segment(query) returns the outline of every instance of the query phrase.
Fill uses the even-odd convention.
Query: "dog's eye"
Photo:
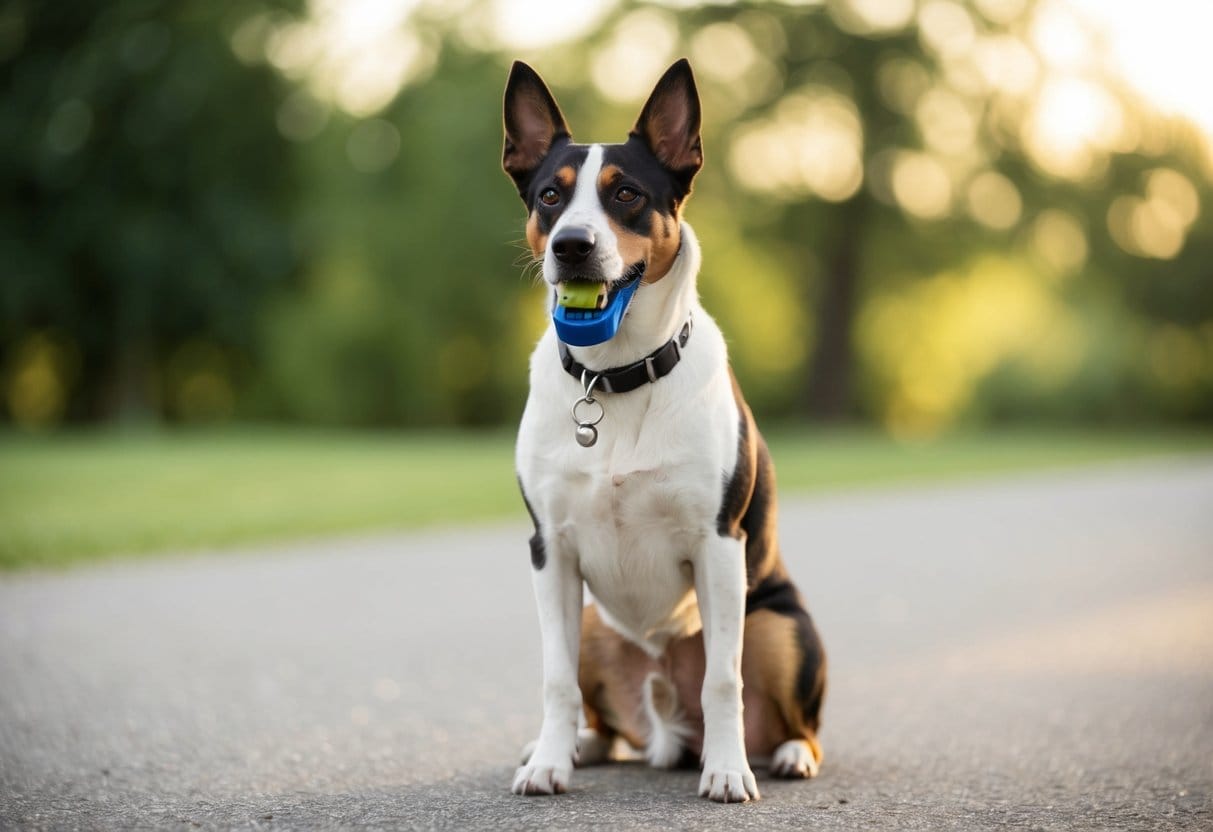
[[[619,201],[625,203],[630,203],[635,201],[639,196],[638,192],[631,188],[627,187],[622,187],[616,193],[615,198]]]
[[[560,202],[560,193],[554,188],[549,187],[541,192],[539,198],[542,203],[547,206],[554,206]]]

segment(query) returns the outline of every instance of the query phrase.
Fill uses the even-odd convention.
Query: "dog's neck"
[[[685,322],[696,300],[696,280],[700,264],[700,248],[690,225],[684,222],[680,226],[681,240],[680,249],[668,273],[652,284],[641,283],[618,332],[608,342],[588,347],[569,347],[573,357],[585,366],[595,369],[606,369],[627,365],[639,360],[663,345],[675,335]]]

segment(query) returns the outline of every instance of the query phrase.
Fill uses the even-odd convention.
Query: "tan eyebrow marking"
[[[571,166],[566,165],[557,171],[555,177],[558,183],[563,187],[567,189],[571,189],[576,181],[576,170]]]
[[[617,165],[605,165],[602,169],[598,177],[598,186],[600,190],[606,190],[609,186],[622,177],[622,171]]]

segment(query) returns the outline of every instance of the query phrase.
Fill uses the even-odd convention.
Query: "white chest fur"
[[[538,344],[531,361],[531,390],[520,428],[517,450],[518,474],[542,530],[548,558],[570,558],[597,601],[606,621],[650,652],[660,652],[671,637],[696,631],[700,625],[690,563],[708,536],[715,536],[723,485],[737,461],[738,416],[728,372],[725,344],[717,326],[698,304],[694,291],[699,252],[692,231],[683,225],[683,250],[674,268],[657,285],[641,287],[620,333],[609,343],[574,354],[589,367],[617,366],[635,361],[671,337],[689,312],[694,318],[694,332],[677,368],[657,382],[623,394],[598,394],[605,412],[597,445],[586,449],[576,443],[570,408],[581,392],[579,384],[560,367],[555,335],[550,327]]]

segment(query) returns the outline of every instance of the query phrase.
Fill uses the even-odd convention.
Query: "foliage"
[[[497,424],[515,419],[523,395],[526,354],[543,324],[540,297],[521,267],[522,209],[500,169],[500,90],[514,50],[492,35],[493,3],[419,4],[410,16],[383,17],[384,48],[325,47],[341,4],[290,5],[129,2],[89,2],[65,6],[11,2],[0,11],[0,179],[6,187],[0,205],[0,414],[28,426],[140,416],[194,421],[241,415],[343,425]],[[1180,121],[1159,117],[1096,61],[1076,69],[1051,63],[1033,37],[1055,2],[741,3],[681,7],[605,1],[592,32],[524,54],[552,84],[579,140],[620,140],[656,76],[677,54],[691,55],[704,99],[706,167],[687,212],[706,248],[701,291],[729,337],[734,364],[753,405],[766,416],[867,419],[904,435],[928,435],[963,422],[1213,420],[1213,229],[1208,222],[1213,142]]]
[[[239,21],[241,4],[200,1],[176,3],[75,1],[65,4],[10,3],[4,8],[0,108],[0,269],[0,322],[9,414],[23,424],[152,414],[185,418],[230,415],[238,377],[248,375],[260,309],[270,288],[288,283],[297,267],[288,208],[297,193],[284,141],[274,128],[274,111],[287,85],[268,69],[241,65],[227,42],[230,28]]]
[[[526,351],[537,334],[538,300],[513,262],[519,255],[523,209],[499,168],[501,64],[480,54],[453,52],[446,57],[440,77],[406,90],[374,121],[398,147],[387,164],[360,170],[356,141],[365,125],[344,117],[298,151],[310,184],[311,199],[301,220],[314,250],[301,289],[280,295],[267,311],[264,345],[267,376],[279,411],[302,420],[339,424],[492,424],[520,409]]]

